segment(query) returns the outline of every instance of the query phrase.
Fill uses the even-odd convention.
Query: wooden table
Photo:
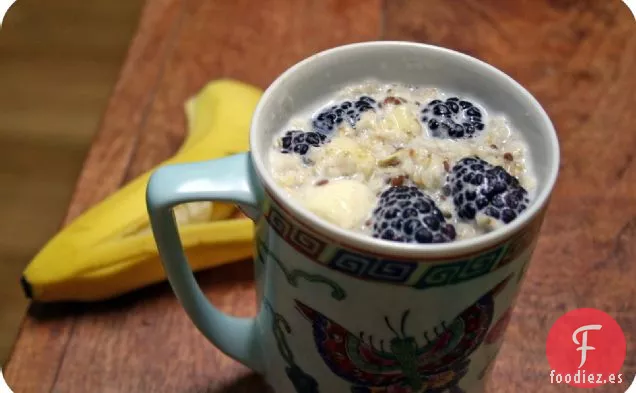
[[[413,40],[447,46],[478,57],[502,69],[528,87],[544,105],[558,127],[563,157],[561,172],[536,253],[494,371],[491,392],[559,392],[575,390],[566,386],[550,385],[545,350],[546,333],[554,321],[566,311],[580,307],[596,307],[616,317],[628,338],[628,356],[623,369],[631,381],[636,373],[636,134],[636,22],[626,7],[617,0],[489,0],[485,1],[391,0],[232,0],[152,0],[146,4],[139,28],[78,183],[68,214],[67,221],[176,151],[184,134],[183,102],[211,79],[229,76],[264,88],[288,66],[317,51],[349,42],[383,39]],[[262,380],[214,349],[194,328],[165,283],[100,305],[50,307],[34,305],[26,319],[4,375],[16,393],[55,392],[215,393],[263,391]],[[251,266],[247,261],[198,275],[211,300],[225,311],[243,316],[255,313]],[[624,392],[626,386],[609,386],[597,391]]]

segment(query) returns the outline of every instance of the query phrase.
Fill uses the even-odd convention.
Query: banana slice
[[[392,144],[403,144],[407,143],[422,132],[422,128],[414,112],[409,109],[409,105],[405,104],[400,105],[388,105],[382,117],[375,117],[369,116],[360,120],[367,122],[369,132],[374,137]]]
[[[422,188],[435,190],[442,186],[445,179],[445,175],[446,173],[444,163],[444,158],[440,155],[428,152],[423,152],[417,155],[415,160],[418,165],[417,170],[412,175],[413,180]]]
[[[376,197],[367,185],[354,180],[345,179],[341,180],[333,181],[320,186],[311,187],[305,190],[302,202],[307,209],[322,218],[340,227],[347,229],[351,229],[361,225],[363,221],[374,206]]]
[[[407,105],[393,105],[388,108],[381,122],[381,126],[386,130],[402,134],[401,137],[406,138],[411,138],[420,134],[421,130],[421,125],[413,112],[409,109]]]

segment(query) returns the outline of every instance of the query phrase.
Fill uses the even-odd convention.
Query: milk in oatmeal
[[[269,156],[269,168],[277,184],[292,198],[319,217],[343,228],[387,240],[412,243],[439,243],[474,237],[511,222],[527,208],[533,196],[535,181],[526,143],[503,114],[491,113],[479,100],[432,87],[367,82],[346,87],[310,112],[298,113],[274,139]]]

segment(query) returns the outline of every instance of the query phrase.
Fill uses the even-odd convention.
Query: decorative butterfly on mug
[[[445,392],[458,393],[464,392],[457,384],[466,375],[470,361],[468,357],[483,341],[492,322],[494,307],[494,296],[504,288],[511,276],[509,276],[467,308],[449,324],[444,323],[433,329],[435,336],[431,338],[426,332],[422,334],[421,341],[405,332],[409,311],[403,312],[398,331],[393,327],[386,316],[385,321],[388,328],[395,336],[386,346],[383,339],[374,344],[373,335],[366,338],[364,332],[356,335],[312,308],[296,300],[296,307],[312,324],[315,344],[324,362],[336,375],[353,384],[351,393],[441,393]]]

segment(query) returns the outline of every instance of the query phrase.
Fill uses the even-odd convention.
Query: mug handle
[[[183,249],[173,211],[174,206],[187,202],[204,201],[236,202],[253,221],[258,213],[257,193],[250,182],[251,160],[249,153],[241,153],[224,158],[201,162],[168,165],[158,168],[150,177],[146,192],[146,202],[152,230],[162,263],[171,286],[177,298],[197,328],[222,352],[258,372],[262,371],[262,361],[255,342],[257,331],[254,318],[238,318],[224,314],[210,303],[198,285]]]

